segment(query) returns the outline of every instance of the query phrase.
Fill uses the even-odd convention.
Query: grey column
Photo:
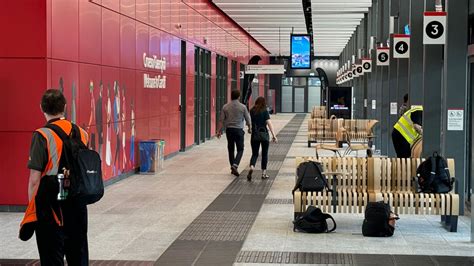
[[[389,146],[393,146],[391,142],[390,134],[391,136],[392,127],[390,124],[390,110],[389,87],[389,74],[388,67],[384,66],[385,67],[379,67],[380,71],[380,83],[381,87],[378,89],[380,93],[381,101],[381,125],[382,153],[384,155],[388,155]],[[381,39],[379,40],[385,46],[389,37],[389,28],[390,6],[390,2],[387,0],[380,0],[380,7],[381,11],[380,14],[382,23],[381,24],[381,35],[379,35]]]
[[[467,156],[467,123],[464,123],[464,131],[448,131],[446,122],[448,109],[463,109],[465,121],[467,116],[467,94],[467,47],[468,41],[467,37],[468,27],[468,0],[449,0],[446,5],[447,17],[447,43],[444,48],[444,79],[443,98],[444,102],[441,116],[443,117],[445,134],[443,135],[444,149],[444,154],[446,158],[455,158],[455,170],[457,182],[456,190],[460,197],[460,211],[462,216],[464,207],[465,195],[465,189],[467,181],[467,168],[466,164]],[[474,241],[474,233],[471,231],[471,240]]]
[[[423,25],[423,18],[424,4],[422,0],[410,0],[410,14],[409,23],[411,32],[410,49],[409,70],[410,68],[409,81],[409,103],[412,105],[421,105],[423,97]]]
[[[393,51],[392,51],[390,53],[389,79],[389,91],[388,95],[390,104],[396,102],[394,103],[398,103],[398,84],[399,80],[398,73],[398,59],[393,59]],[[389,110],[388,135],[388,150],[387,155],[390,157],[396,157],[394,146],[392,144],[391,133],[394,125],[398,119],[398,111],[394,114],[390,114]],[[400,0],[390,0],[390,11],[389,16],[397,16],[399,12],[399,4]],[[394,24],[394,29],[398,29],[398,19],[395,19]],[[393,38],[394,37],[390,36],[390,44],[391,50],[393,46]]]
[[[367,53],[368,47],[367,49],[368,22],[368,14],[365,14],[364,17],[362,24],[362,33],[360,37],[361,41],[361,45],[360,49],[362,49],[362,53],[361,54],[362,58],[363,58],[367,57]],[[363,92],[363,118],[366,119],[368,118],[368,110],[369,106],[368,101],[368,79],[367,75],[364,75],[362,79],[361,84]]]
[[[397,97],[399,106],[403,103],[403,96],[409,92],[409,84],[408,80],[409,72],[409,59],[398,59],[398,76],[399,82],[398,89],[398,93]],[[399,25],[398,29],[398,33],[404,34],[404,27],[409,23],[410,7],[410,1],[404,0],[400,0],[399,14],[398,23]]]
[[[442,153],[441,136],[441,131],[442,127],[441,118],[442,108],[441,93],[443,69],[443,45],[424,45],[423,84],[423,105],[424,109],[423,116],[423,157],[427,157],[431,155],[435,152]],[[425,0],[425,11],[435,11],[435,0]]]
[[[379,122],[375,129],[375,147],[376,151],[381,152],[381,146],[382,141],[381,134],[381,100],[379,88],[378,84],[379,80],[379,68],[375,66],[376,60],[375,61],[376,53],[376,49],[372,50],[370,55],[372,60],[372,66],[371,80],[373,95],[373,99],[376,100],[376,108],[377,109],[373,110],[374,118],[378,120]],[[376,41],[380,38],[380,34],[379,34],[381,26],[379,25],[381,24],[379,2],[378,0],[372,0],[372,36],[374,36]]]

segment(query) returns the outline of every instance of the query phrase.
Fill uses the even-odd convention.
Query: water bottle
[[[67,196],[67,192],[64,187],[65,179],[64,174],[58,174],[57,177],[59,185],[59,192],[57,196],[57,200],[60,201],[65,200]]]

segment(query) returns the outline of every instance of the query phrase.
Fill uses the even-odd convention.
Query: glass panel
[[[305,88],[303,87],[295,87],[295,108],[294,106],[295,112],[299,112],[301,113],[305,111],[304,105],[305,103],[305,99],[304,94]]]
[[[288,86],[292,85],[293,81],[293,78],[292,77],[288,77],[286,78],[282,78],[282,85],[284,85]]]
[[[320,86],[321,84],[320,79],[318,78],[309,78],[308,81],[308,85],[311,86]]]
[[[311,86],[309,87],[308,88],[308,111],[311,111],[314,106],[320,106],[321,100],[321,88],[318,86]]]
[[[295,77],[293,80],[293,85],[296,86],[306,86],[307,80],[307,78],[305,77]]]
[[[282,112],[293,112],[293,91],[293,87],[291,86],[283,86],[282,89]]]

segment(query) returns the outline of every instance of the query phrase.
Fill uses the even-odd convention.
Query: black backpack
[[[309,233],[326,233],[333,232],[336,228],[336,223],[332,216],[328,214],[324,213],[318,208],[313,206],[309,206],[305,213],[298,217],[293,221],[294,227],[294,231],[297,231]],[[326,221],[327,219],[331,219],[333,223],[333,228],[328,230],[328,225]]]
[[[293,193],[298,189],[303,192],[312,191],[323,191],[325,187],[330,191],[326,177],[322,173],[322,165],[318,162],[311,161],[307,161],[300,164],[297,169],[297,176],[298,178],[295,186],[292,192]]]
[[[87,148],[87,146],[82,142],[80,130],[77,125],[72,123],[72,128],[69,137],[59,126],[52,124],[48,124],[46,127],[52,130],[60,137],[63,142],[62,152],[59,164],[58,173],[62,173],[62,169],[64,168],[69,170],[69,186],[67,199],[72,201],[81,205],[85,205],[94,203],[101,199],[104,193],[104,187],[102,177],[101,160],[100,155],[96,152]]]
[[[365,218],[363,222],[362,229],[362,233],[364,236],[375,237],[385,237],[392,236],[394,232],[395,228],[389,224],[390,217],[391,213],[390,206],[383,202],[369,202],[366,208],[365,213]]]
[[[417,169],[417,180],[419,187],[418,192],[431,193],[446,193],[450,192],[453,188],[454,179],[451,179],[447,162],[444,158],[440,156],[436,152],[430,157],[421,163]]]

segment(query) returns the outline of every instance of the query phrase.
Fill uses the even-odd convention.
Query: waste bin
[[[153,174],[162,170],[164,163],[164,149],[165,141],[160,139],[154,139],[150,140],[139,141],[140,160],[140,174]]]

